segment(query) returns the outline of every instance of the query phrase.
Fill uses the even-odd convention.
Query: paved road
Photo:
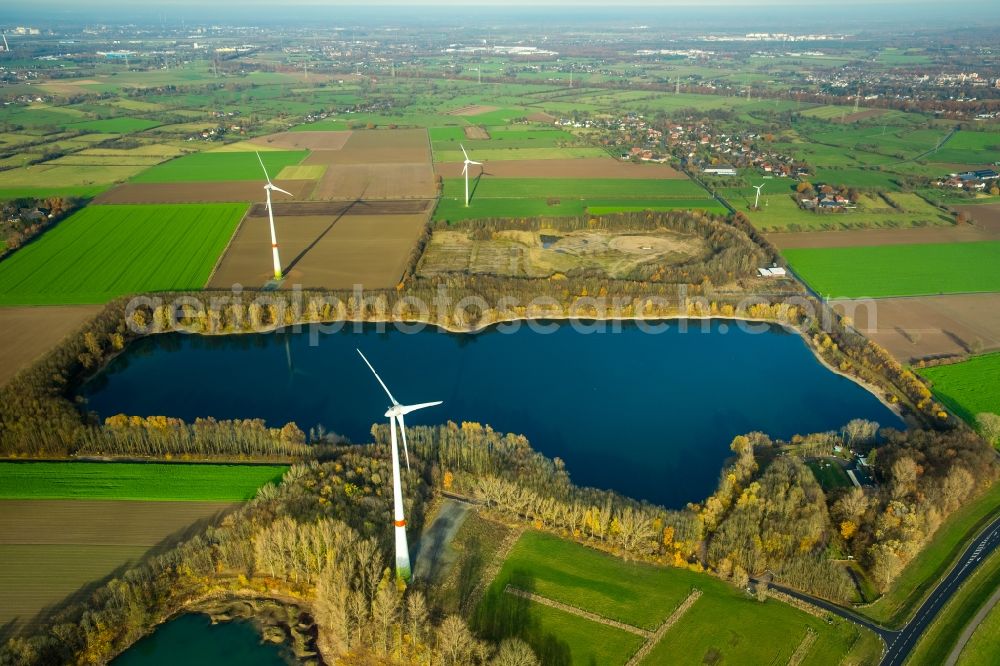
[[[951,571],[941,580],[915,614],[913,619],[899,632],[891,642],[887,641],[888,648],[881,662],[882,666],[898,666],[904,662],[920,637],[958,588],[1000,544],[1000,515],[988,525],[964,552]]]

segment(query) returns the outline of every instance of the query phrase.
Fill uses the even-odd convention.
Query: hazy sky
[[[610,3],[606,0],[374,0],[289,0],[284,2],[272,0],[148,0],[138,3],[134,0],[5,0],[4,5],[8,7],[29,8],[54,8],[84,11],[89,7],[119,6],[128,8],[156,6],[162,8],[189,6],[200,6],[213,9],[227,6],[244,7],[251,5],[345,7],[361,7],[375,5],[404,6],[408,7],[458,5],[469,7],[482,6],[560,6],[573,7],[582,5],[599,6],[611,9],[615,6],[644,6],[660,8],[673,7],[701,7],[707,5],[748,7],[785,5],[801,7],[805,11],[802,0],[624,0],[619,3]],[[903,6],[941,4],[938,0],[838,0],[810,0],[807,6],[878,5],[898,5]],[[992,0],[987,0],[983,6],[988,6]]]

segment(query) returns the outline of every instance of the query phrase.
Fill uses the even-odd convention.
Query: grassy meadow
[[[644,664],[763,663],[786,663],[809,629],[817,633],[817,639],[806,655],[805,664],[866,663],[877,658],[881,646],[874,635],[840,619],[826,621],[771,599],[762,605],[746,593],[716,578],[690,571],[625,561],[545,533],[529,531],[521,537],[490,587],[476,613],[474,623],[492,636],[520,635],[537,649],[544,662],[580,664],[624,664],[644,642],[643,638],[619,628],[504,593],[507,584],[583,610],[650,631],[655,630],[695,588],[704,593],[654,647]]]
[[[797,274],[823,297],[880,297],[1000,291],[1000,263],[996,259],[1000,250],[1000,240],[954,244],[911,244],[833,248],[786,249],[783,253]]]
[[[205,205],[136,205],[90,206],[72,215],[0,263],[0,304],[77,304],[106,302],[119,295],[147,291],[202,288],[246,210],[243,204],[209,204]]]
[[[950,409],[971,424],[975,426],[975,418],[979,413],[990,412],[1000,415],[1000,352],[975,357],[959,363],[921,369],[919,373],[931,381],[935,395]]]
[[[0,489],[0,499],[88,499],[186,501],[243,501],[253,498],[258,488],[270,482],[277,482],[287,470],[286,466],[163,463],[0,462],[0,478],[5,479]]]
[[[254,152],[206,152],[183,156],[149,169],[136,176],[132,181],[138,183],[209,182],[263,180],[264,175]],[[286,167],[298,165],[308,155],[308,151],[262,151],[260,155],[272,179]]]

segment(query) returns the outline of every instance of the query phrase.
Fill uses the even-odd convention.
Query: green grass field
[[[1000,551],[994,551],[961,586],[924,633],[916,645],[907,662],[911,666],[937,666],[945,663],[964,628],[982,606],[1000,586]],[[991,661],[982,663],[996,663],[998,656],[994,653]],[[970,659],[975,657],[977,653],[970,653]],[[992,641],[997,642],[994,635]]]
[[[788,249],[783,252],[794,270],[818,293],[825,297],[878,297],[1000,291],[1000,241],[953,244],[921,244],[835,248]]]
[[[75,213],[0,263],[0,304],[13,305],[102,303],[120,295],[137,292],[178,289],[199,289],[204,286],[216,262],[247,208],[244,204],[209,204],[205,205],[146,205],[92,206]]]
[[[230,153],[220,152],[208,152],[182,156],[149,169],[132,178],[132,182],[141,183],[186,182],[211,182],[257,180],[263,180],[263,174],[256,156],[253,152]],[[308,151],[265,151],[260,153],[269,174],[273,178],[285,167],[297,165],[308,155]]]
[[[96,499],[186,501],[239,501],[251,499],[262,485],[279,480],[286,470],[287,466],[265,465],[169,464],[151,463],[6,462],[0,462],[0,499]]]
[[[847,656],[849,663],[875,663],[881,647],[874,635],[838,618],[828,622],[771,599],[762,605],[741,590],[706,574],[625,561],[545,533],[528,531],[521,537],[488,591],[475,618],[498,635],[520,634],[552,663],[593,664],[624,664],[644,640],[623,630],[502,593],[508,583],[562,603],[645,629],[655,629],[696,588],[704,594],[666,634],[644,663],[648,664],[785,663],[811,628],[818,637],[806,656],[806,664],[839,664]]]
[[[668,210],[697,208],[721,213],[724,209],[698,185],[686,179],[655,180],[601,179],[513,179],[484,177],[477,182],[470,181],[472,199],[468,208],[464,207],[464,181],[460,178],[444,179],[444,192],[435,212],[435,219],[454,221],[490,217],[581,216],[589,209],[596,209],[595,214],[606,214],[624,209],[641,210],[651,209]]]
[[[1000,652],[1000,604],[997,604],[977,628],[963,650],[958,661],[958,666],[992,666],[996,663],[997,657]]]
[[[158,122],[139,118],[123,117],[115,118],[99,120],[95,120],[69,125],[67,129],[76,130],[85,130],[97,132],[124,134],[146,130],[162,124]]]
[[[934,392],[945,405],[974,427],[976,415],[985,412],[1000,414],[1000,353],[993,353],[972,358],[960,363],[922,369],[919,373],[932,382]]]
[[[848,488],[853,485],[844,468],[839,463],[823,460],[811,460],[807,464],[821,485],[824,491],[828,492],[840,488]]]

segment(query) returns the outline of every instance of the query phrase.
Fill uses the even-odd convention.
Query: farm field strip
[[[975,425],[976,415],[983,412],[989,412],[1000,415],[1000,353],[991,353],[954,364],[925,368],[918,372],[932,382],[933,391],[944,404],[970,424]]]
[[[118,295],[143,291],[202,288],[217,260],[248,207],[238,204],[213,204],[207,205],[139,206],[91,206],[71,215],[34,242],[21,249],[0,263],[0,304],[64,304],[105,302]]]
[[[243,501],[253,498],[260,486],[280,480],[288,466],[274,465],[192,464],[176,463],[0,462],[0,478],[5,479],[0,491],[0,499],[80,499],[198,501]]]
[[[825,297],[848,298],[928,295],[950,293],[1000,292],[1000,240],[956,244],[925,244],[839,248],[810,248],[788,249],[783,253],[795,271],[817,292]]]
[[[183,156],[151,168],[132,178],[131,183],[212,182],[262,180],[263,174],[256,156],[253,152],[202,152]],[[308,155],[309,151],[265,151],[260,154],[269,174],[273,177],[286,167],[300,164]]]

